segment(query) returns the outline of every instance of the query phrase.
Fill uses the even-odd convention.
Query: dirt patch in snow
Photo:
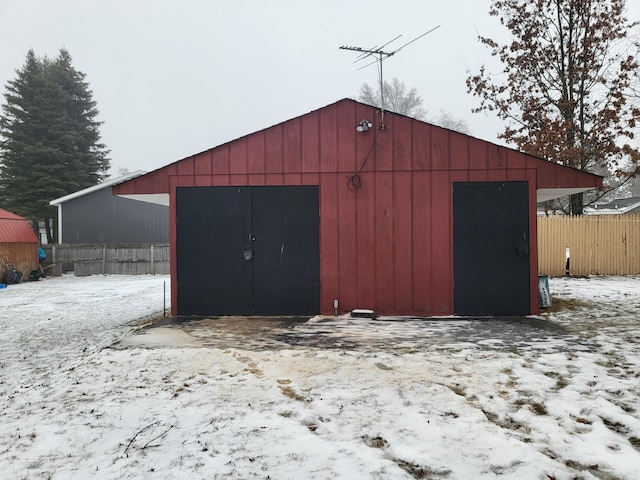
[[[472,344],[483,348],[505,350],[513,350],[525,348],[588,350],[590,345],[558,324],[541,318],[527,317],[497,318],[450,318],[444,319],[401,317],[380,317],[374,320],[364,318],[318,316],[313,318],[297,317],[177,317],[164,319],[137,332],[120,342],[117,347],[138,346],[170,346],[178,344],[220,348],[240,347],[251,350],[263,350],[269,348],[304,348],[345,349],[359,351],[414,351],[425,347],[438,346],[454,347]]]

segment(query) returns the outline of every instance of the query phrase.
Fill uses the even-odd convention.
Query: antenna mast
[[[360,52],[360,54],[354,62],[355,63],[373,56],[377,58],[373,61],[357,69],[360,70],[367,67],[374,63],[378,63],[378,67],[381,102],[381,129],[385,129],[384,118],[385,109],[384,94],[383,69],[382,62],[405,47],[430,33],[440,27],[440,25],[438,25],[396,49],[392,51],[386,51],[382,49],[402,36],[401,34],[379,47],[375,46],[369,49],[367,49],[360,47],[343,45],[338,49]]]
[[[371,49],[370,50],[352,46],[340,46],[339,49],[360,52],[362,53],[356,61],[356,62],[371,56],[377,56],[377,59],[373,63],[377,62],[378,64],[380,93],[381,99],[381,128],[384,129],[384,113],[385,109],[384,94],[383,76],[382,61],[395,53],[395,51],[388,52],[384,51],[380,48],[375,50]],[[370,65],[372,63],[365,65],[365,67]]]

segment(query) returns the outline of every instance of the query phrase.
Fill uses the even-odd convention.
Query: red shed
[[[387,111],[382,125],[379,110],[346,98],[333,104],[178,161],[114,187],[114,194],[170,205],[171,281],[173,315],[283,315],[333,313],[336,301],[340,312],[363,307],[381,314],[414,315],[524,315],[538,313],[536,202],[601,187],[601,177],[541,160],[533,156]]]
[[[0,283],[4,278],[5,268],[7,264],[12,264],[23,273],[23,279],[28,277],[29,273],[38,267],[38,261],[37,250],[39,242],[28,221],[24,218],[2,209],[0,209]]]

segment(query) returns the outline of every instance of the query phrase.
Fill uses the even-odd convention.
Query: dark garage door
[[[178,313],[182,315],[307,315],[319,313],[319,199],[317,186],[262,186],[258,187],[179,187],[176,192]]]
[[[515,182],[475,182],[453,183],[454,215],[454,310],[457,315],[528,315],[530,310],[529,218],[528,199],[528,183]]]

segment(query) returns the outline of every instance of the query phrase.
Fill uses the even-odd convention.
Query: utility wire
[[[377,141],[381,129],[377,127],[374,139],[360,167],[355,174],[348,178],[347,184],[348,188],[354,190],[360,187],[362,183],[360,175],[373,151]]]

